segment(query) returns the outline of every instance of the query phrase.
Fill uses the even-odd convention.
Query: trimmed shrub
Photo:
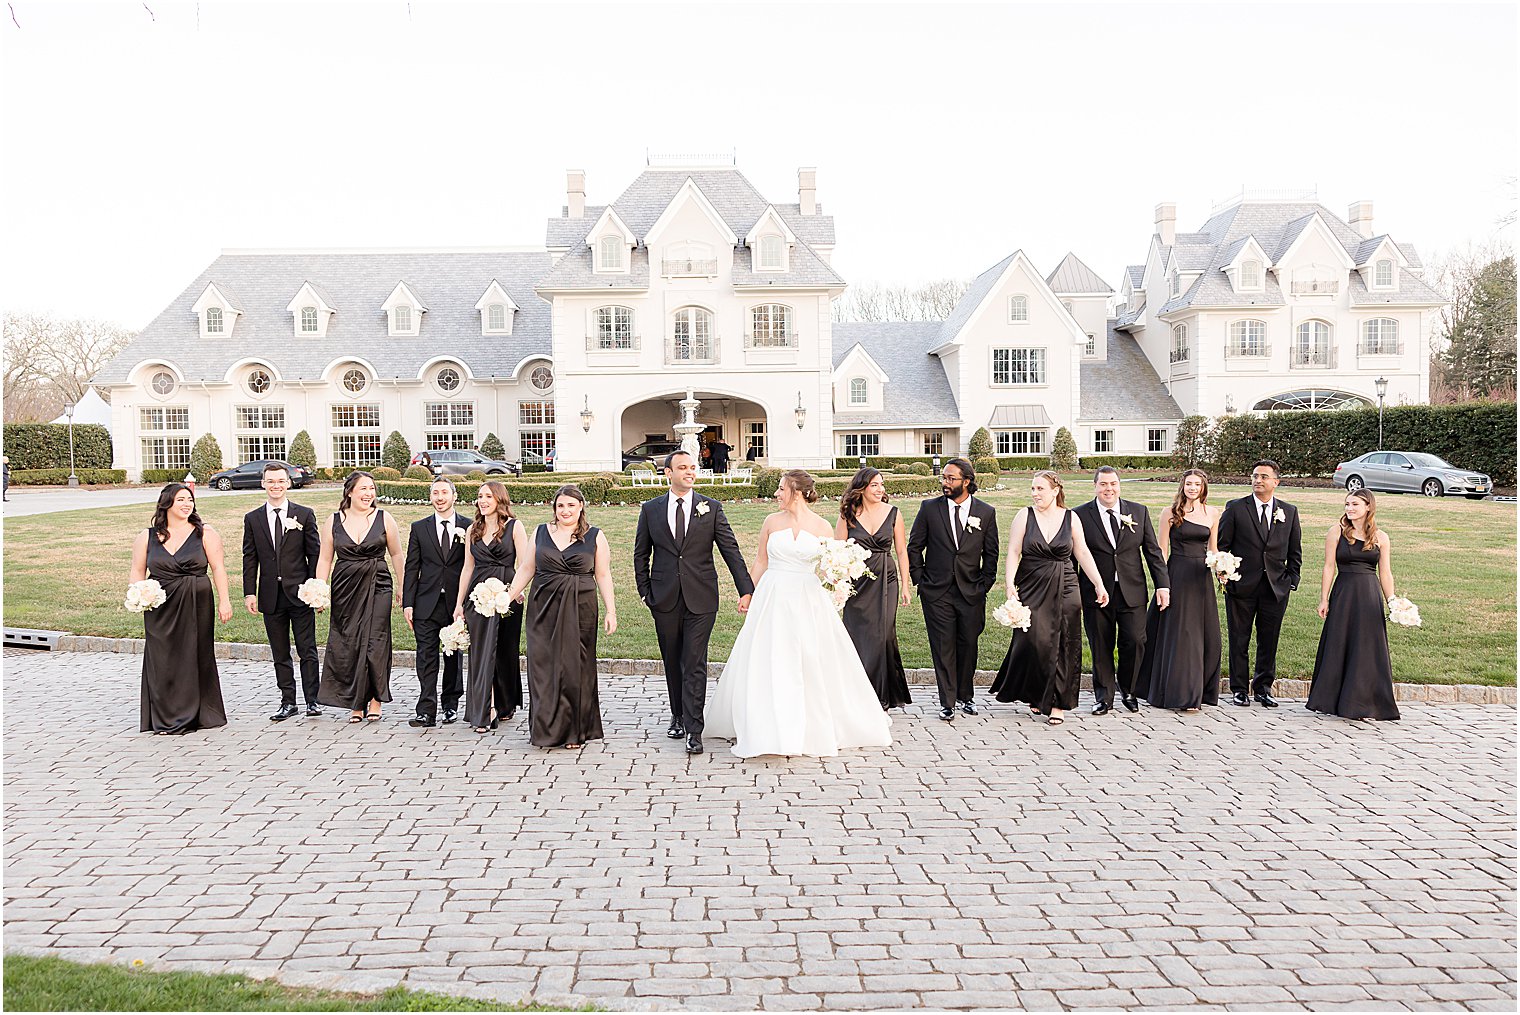
[[[905,468],[907,472],[913,475],[926,477],[932,475],[933,471],[929,463],[923,462],[914,462],[906,464]]]
[[[1082,456],[1081,463],[1083,471],[1092,472],[1101,466],[1106,465],[1119,469],[1167,470],[1176,467],[1173,459],[1167,455],[1098,455]]]
[[[402,478],[402,472],[395,468],[382,465],[370,470],[377,481],[382,480],[397,480]]]
[[[975,469],[978,485],[991,485],[996,483],[1001,471],[999,460],[993,456],[984,456],[973,460],[972,464]]]
[[[67,483],[69,475],[69,468],[62,468],[27,470],[11,470],[9,482],[13,485],[63,485]],[[110,484],[123,483],[127,480],[125,470],[97,469],[76,469],[75,474],[81,484]]]
[[[995,456],[995,447],[989,430],[984,426],[975,431],[969,443],[967,452],[970,459],[974,464],[977,459]]]
[[[141,473],[141,482],[145,484],[158,485],[182,481],[186,472],[176,469],[143,469]]]
[[[1069,429],[1063,426],[1057,429],[1052,445],[1050,464],[1052,469],[1060,471],[1068,471],[1075,470],[1078,466],[1079,461],[1077,445]]]
[[[288,460],[290,464],[316,471],[316,455],[313,442],[308,432],[303,429],[295,436],[288,450]]]
[[[203,484],[209,481],[210,476],[224,468],[221,450],[214,436],[210,434],[206,434],[197,440],[192,448],[190,463],[190,470],[195,476],[198,482]]]
[[[466,474],[465,479],[477,482],[483,482],[488,478],[486,473],[481,470],[472,470]]]
[[[774,497],[779,487],[783,472],[780,468],[766,467],[757,470],[754,475],[754,492],[757,497],[763,499]]]
[[[1038,471],[1050,468],[1048,456],[1027,456],[998,456],[997,460],[1001,468],[1006,471]]]
[[[432,473],[427,467],[420,465],[411,465],[403,472],[403,477],[409,480],[421,481],[430,483],[433,477]]]
[[[1185,469],[1216,461],[1217,454],[1215,422],[1207,416],[1199,415],[1185,416],[1179,423],[1169,464],[1179,469]]]
[[[484,457],[496,460],[505,460],[506,451],[502,442],[494,433],[488,433],[486,437],[481,444],[479,450]]]
[[[529,463],[525,462],[521,464],[522,473],[546,473],[549,471],[548,467],[540,463]]]
[[[68,424],[34,423],[5,423],[3,429],[5,455],[10,457],[13,470],[66,469],[70,468]],[[99,424],[74,424],[74,466],[76,471],[84,469],[109,469],[112,464],[112,445],[108,428]]]
[[[597,504],[604,503],[608,495],[618,484],[619,477],[609,478],[604,475],[595,475],[579,480],[576,484],[587,499],[588,503]]]
[[[411,455],[409,444],[398,431],[393,431],[386,439],[383,446],[381,460],[382,465],[395,471],[398,476],[410,465]]]

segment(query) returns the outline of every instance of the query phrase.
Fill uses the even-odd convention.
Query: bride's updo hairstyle
[[[806,504],[816,503],[819,499],[814,478],[806,470],[795,469],[784,472],[782,479],[793,493],[801,496]]]

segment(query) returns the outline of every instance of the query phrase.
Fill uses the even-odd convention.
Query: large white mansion
[[[800,169],[795,203],[770,203],[736,168],[650,167],[608,205],[587,205],[583,173],[569,173],[567,204],[548,224],[545,247],[460,250],[224,251],[94,381],[110,391],[116,464],[135,477],[145,468],[187,468],[192,441],[209,431],[234,461],[284,456],[298,431],[310,432],[321,466],[375,463],[386,435],[399,430],[414,448],[474,447],[495,432],[513,458],[555,450],[561,470],[618,469],[623,449],[670,436],[688,389],[701,401],[696,418],[738,450],[790,465],[823,466],[843,455],[954,455],[984,426],[993,431],[999,455],[1047,453],[1057,427],[1071,428],[1083,455],[1165,453],[1182,415],[1373,403],[1375,378],[1386,376],[1391,403],[1425,401],[1428,392],[1427,339],[1443,298],[1423,282],[1414,248],[1373,231],[1370,204],[1354,204],[1346,221],[1301,195],[1240,196],[1193,233],[1175,233],[1175,206],[1160,204],[1144,264],[1127,267],[1118,294],[1072,253],[1046,276],[1019,250],[980,275],[944,323],[836,323],[830,309],[847,285],[831,266],[836,226],[816,198],[814,170]]]

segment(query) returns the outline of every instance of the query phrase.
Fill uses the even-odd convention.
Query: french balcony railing
[[[1340,284],[1338,280],[1310,280],[1308,281],[1292,281],[1291,286],[1291,292],[1295,295],[1334,295],[1339,292]]]
[[[743,345],[745,349],[796,349],[798,345],[798,334],[794,332],[762,332],[757,334],[745,333],[743,337]]]
[[[714,259],[662,259],[662,275],[666,277],[687,276],[714,276],[718,274],[718,261]]]
[[[1225,355],[1227,359],[1265,359],[1271,357],[1271,345],[1259,343],[1248,343],[1242,344],[1232,343],[1225,346]]]
[[[586,351],[591,352],[616,353],[621,352],[635,352],[641,350],[641,338],[637,335],[619,335],[611,337],[596,335],[588,335],[586,339]]]
[[[1404,354],[1404,342],[1400,339],[1387,341],[1364,341],[1358,344],[1358,356],[1395,356]]]
[[[1289,365],[1290,369],[1335,369],[1338,364],[1337,350],[1332,347],[1295,347],[1290,350]]]
[[[1185,363],[1190,360],[1190,347],[1185,345],[1171,349],[1170,360],[1171,364]]]
[[[666,344],[665,353],[665,364],[669,366],[710,365],[718,363],[719,340],[716,335],[701,339],[669,339]]]

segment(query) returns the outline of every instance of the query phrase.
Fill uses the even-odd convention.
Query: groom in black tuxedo
[[[973,497],[977,488],[974,469],[967,459],[957,458],[947,461],[941,471],[942,497],[922,501],[908,540],[908,557],[911,580],[918,588],[927,628],[941,704],[940,719],[953,721],[956,707],[969,716],[977,713],[973,702],[978,640],[985,626],[986,596],[996,582],[1000,550],[995,508]]]
[[[1120,475],[1114,467],[1105,465],[1097,469],[1094,476],[1095,499],[1074,509],[1082,525],[1085,543],[1111,594],[1107,606],[1098,606],[1096,589],[1080,567],[1078,573],[1084,626],[1093,657],[1094,715],[1104,715],[1112,710],[1116,686],[1127,711],[1139,711],[1134,685],[1146,643],[1147,584],[1143,564],[1148,564],[1159,610],[1169,606],[1169,576],[1146,506],[1120,498]]]
[[[465,535],[471,523],[454,511],[457,493],[451,480],[440,476],[431,484],[429,497],[435,513],[411,524],[403,580],[403,615],[416,637],[416,667],[420,688],[416,715],[408,724],[425,729],[437,726],[440,631],[452,623],[465,559]],[[456,722],[459,702],[464,693],[460,652],[442,658],[442,689],[443,723]]]
[[[267,494],[266,502],[245,515],[243,530],[243,582],[247,612],[262,616],[274,661],[277,685],[281,695],[280,709],[269,718],[277,723],[297,715],[294,669],[291,657],[292,635],[301,666],[302,687],[308,716],[321,716],[317,703],[319,672],[314,611],[297,597],[300,585],[315,574],[320,550],[320,535],[314,510],[287,500],[290,478],[285,465],[272,462],[264,467],[261,483]]]
[[[707,647],[719,605],[719,589],[713,557],[714,547],[722,554],[739,594],[738,612],[746,613],[754,587],[737,542],[719,501],[693,492],[698,463],[688,452],[679,450],[666,456],[664,470],[672,492],[644,503],[639,514],[634,547],[634,570],[639,597],[652,612],[666,675],[671,717],[667,735],[674,740],[686,736],[688,754],[703,753],[704,708],[707,685]]]
[[[1228,502],[1218,525],[1217,546],[1241,558],[1239,581],[1225,583],[1230,683],[1235,706],[1250,706],[1249,690],[1261,705],[1271,708],[1279,704],[1270,694],[1275,676],[1275,660],[1280,632],[1290,593],[1298,589],[1302,560],[1300,519],[1297,507],[1274,497],[1280,478],[1280,467],[1272,460],[1258,460],[1251,469],[1253,495]],[[1250,677],[1249,648],[1253,624],[1257,639],[1254,676]]]

